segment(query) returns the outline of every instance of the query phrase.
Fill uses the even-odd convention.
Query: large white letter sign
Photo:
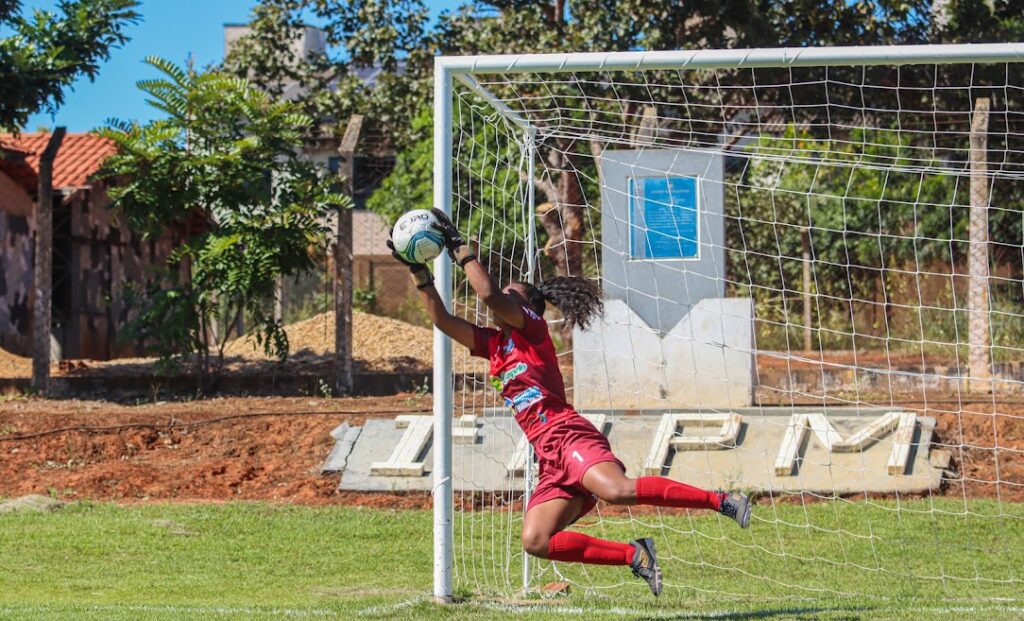
[[[424,472],[424,461],[416,461],[431,438],[433,430],[433,415],[401,415],[395,418],[395,428],[406,429],[387,461],[371,463],[371,476],[422,476]],[[454,421],[452,430],[453,442],[457,444],[475,444],[478,433],[477,420],[474,415],[464,415]]]
[[[433,416],[425,415],[402,415],[395,418],[395,428],[406,429],[401,438],[394,448],[388,460],[383,462],[375,462],[371,464],[371,476],[422,476],[424,471],[424,461],[416,461],[431,438],[433,422]]]
[[[670,450],[720,450],[734,447],[742,424],[742,415],[731,413],[712,413],[664,414],[661,419],[652,444],[644,465],[644,472],[650,475],[660,475],[667,462]],[[686,436],[679,433],[679,427],[694,425],[703,430],[709,427],[717,427],[716,432],[710,435],[706,434]]]
[[[916,415],[909,412],[889,412],[881,416],[846,439],[835,429],[824,414],[794,414],[790,419],[774,467],[777,476],[791,476],[797,458],[806,433],[810,429],[829,452],[855,452],[863,450],[884,436],[895,431],[894,441],[887,467],[888,475],[896,475],[904,473],[909,456],[916,422]]]

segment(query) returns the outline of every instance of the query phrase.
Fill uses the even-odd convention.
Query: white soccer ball
[[[423,209],[417,209],[406,212],[396,221],[392,233],[392,241],[397,252],[408,261],[414,263],[425,264],[438,257],[444,248],[443,235],[433,226],[437,221],[431,211]]]

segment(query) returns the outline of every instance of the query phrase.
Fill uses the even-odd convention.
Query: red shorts
[[[575,519],[582,517],[596,507],[597,499],[583,487],[582,480],[584,475],[591,466],[604,462],[616,462],[625,473],[625,465],[612,453],[608,439],[584,417],[577,415],[562,420],[535,440],[533,444],[539,467],[538,482],[531,495],[527,509],[547,501],[560,498],[570,499],[580,497],[585,498],[585,504]]]

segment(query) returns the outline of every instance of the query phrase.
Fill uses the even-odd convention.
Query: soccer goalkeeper
[[[750,521],[751,503],[744,494],[706,491],[662,477],[627,478],[624,465],[612,452],[606,437],[567,403],[564,384],[546,322],[542,318],[547,302],[558,308],[569,324],[584,328],[604,310],[600,290],[590,281],[580,277],[558,277],[535,286],[516,281],[500,290],[446,214],[434,208],[438,228],[452,260],[465,270],[470,285],[492,312],[496,329],[477,326],[448,313],[433,285],[433,276],[426,266],[405,261],[388,241],[394,257],[408,266],[433,323],[448,336],[468,348],[472,355],[490,360],[490,374],[500,382],[502,395],[533,448],[539,463],[539,479],[527,507],[521,538],[524,549],[531,555],[556,561],[629,566],[635,576],[645,579],[656,597],[661,592],[662,579],[652,538],[644,538],[628,543],[605,541],[565,529],[594,508],[598,498],[614,505],[645,505],[715,510],[746,528]]]

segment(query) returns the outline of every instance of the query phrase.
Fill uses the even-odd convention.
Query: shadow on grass
[[[640,616],[636,619],[656,619],[660,621],[680,620],[695,621],[703,621],[772,619],[776,618],[804,620],[825,619],[832,621],[857,621],[863,619],[863,615],[874,611],[874,609],[863,607],[794,607],[765,610],[742,611],[728,612],[719,612],[704,614],[697,612],[681,613],[677,615],[669,615]]]
[[[737,621],[767,619],[781,619],[807,621],[820,619],[830,621],[858,621],[875,616],[881,610],[868,606],[827,606],[785,607],[768,609],[700,612],[695,610],[681,611],[636,609],[614,606],[609,608],[597,607],[590,608],[552,600],[486,600],[474,598],[458,598],[454,603],[456,607],[483,608],[496,613],[505,613],[516,615],[535,613],[543,617],[547,615],[566,617],[581,615],[599,618],[617,618],[641,621]]]

